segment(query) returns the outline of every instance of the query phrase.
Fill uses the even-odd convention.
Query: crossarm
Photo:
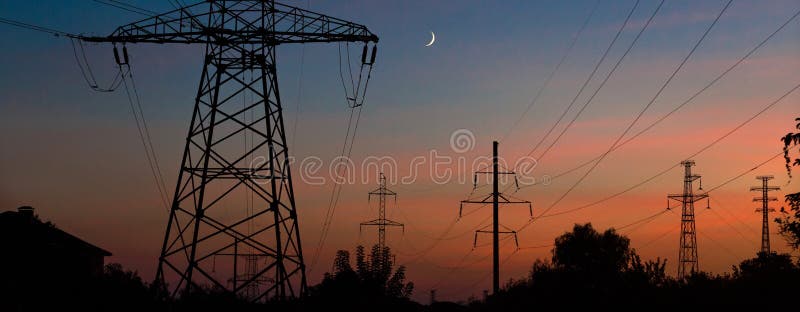
[[[269,44],[276,45],[285,43],[336,42],[378,42],[378,37],[370,32],[365,26],[295,7],[262,0],[243,0],[239,1],[210,1],[197,3],[126,25],[118,27],[111,35],[104,37],[80,37],[86,41],[94,42],[137,43],[141,42],[156,43],[208,43],[225,45],[230,44]]]

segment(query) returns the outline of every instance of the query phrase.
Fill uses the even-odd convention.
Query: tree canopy
[[[792,247],[796,249],[800,248],[800,192],[785,195],[785,201],[789,206],[789,210],[782,208],[781,210],[785,215],[775,220],[783,237],[787,240]],[[800,148],[800,132],[790,132],[781,139],[784,144],[783,149],[786,169],[788,177],[792,180],[792,166],[800,166],[800,157],[793,159],[790,154],[790,150],[796,147]],[[800,131],[800,118],[796,118],[797,123],[795,128]]]

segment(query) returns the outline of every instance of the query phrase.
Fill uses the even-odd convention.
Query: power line
[[[757,230],[753,228],[749,224],[745,222],[740,218],[731,212],[730,209],[726,208],[724,204],[716,199],[717,198],[711,198],[711,200],[714,204],[714,206],[718,206],[722,208],[721,210],[724,211],[732,218],[741,225],[745,227],[748,230],[754,233],[758,231]]]
[[[617,230],[622,230],[630,227],[634,227],[635,230],[636,229],[640,227],[635,227],[635,226],[639,225],[646,224],[669,211],[672,207],[673,208],[678,206],[668,206],[667,208],[656,213],[637,220],[624,225],[617,227],[613,227]]]
[[[301,46],[300,62],[298,80],[298,90],[296,95],[295,114],[293,122],[292,142],[292,146],[295,146],[296,139],[298,135],[297,128],[299,123],[300,109],[303,89],[304,75],[305,49],[305,45]],[[306,9],[309,9],[309,2],[307,2]]]
[[[155,152],[152,148],[152,143],[146,121],[142,112],[140,100],[131,71],[130,66],[120,67],[114,78],[107,88],[103,88],[99,86],[88,61],[80,36],[49,28],[3,18],[0,18],[1,23],[36,31],[52,34],[58,37],[61,36],[69,38],[72,48],[74,58],[80,70],[82,76],[91,89],[101,92],[112,92],[121,84],[125,86],[127,96],[146,155],[147,161],[155,180],[158,191],[162,202],[167,209],[169,208],[164,182]],[[133,96],[127,85],[126,75],[130,77],[133,90]],[[78,40],[78,46],[75,46],[75,40]],[[80,57],[78,51],[78,47],[80,48]]]
[[[545,213],[557,205],[581,183],[585,180],[588,176],[605,158],[639,120],[643,115],[652,105],[687,62],[717,23],[724,13],[729,7],[733,0],[729,0],[727,3],[706,30],[687,55],[683,59],[677,67],[663,84],[652,98],[638,114],[634,120],[630,123],[620,136],[615,140],[604,154],[574,183],[552,204],[542,213]],[[659,6],[651,17],[651,21],[660,6]],[[649,25],[650,20],[648,20]]]
[[[124,2],[113,0],[93,0],[94,2],[114,7],[119,9],[138,14],[143,15],[151,17],[159,14],[156,12],[140,8],[130,4]]]
[[[160,167],[159,162],[155,148],[154,148],[148,125],[143,111],[139,94],[132,71],[128,65],[128,69],[127,73],[130,80],[137,108],[141,119],[142,125],[149,150],[150,154],[152,155],[153,163],[155,166],[155,171],[158,175],[158,179],[157,184],[159,184],[163,190],[166,197],[168,193],[163,175],[163,172]]]
[[[715,209],[710,209],[712,213],[713,213],[725,224],[736,232],[739,236],[748,241],[749,241],[754,244],[757,244],[752,238],[746,235],[742,232],[736,227],[735,227],[725,218],[722,215],[715,211]]]
[[[664,215],[668,212],[673,212],[676,206],[668,206],[667,208],[656,213],[644,217],[628,223],[624,225],[612,228],[619,230],[627,228],[635,228],[626,234],[629,234],[642,226],[651,222],[659,217]],[[737,175],[730,178],[722,183],[710,188],[706,192],[706,194],[716,190],[732,182],[753,171],[777,158],[783,154],[781,152],[761,162]],[[678,228],[669,228],[671,229],[644,244],[639,248],[641,249],[650,245],[654,242],[662,238],[675,231]],[[545,248],[555,246],[551,244],[546,244],[542,245],[516,248],[518,250]],[[530,221],[520,228],[517,232],[520,232],[533,222],[540,218],[549,216],[551,215],[540,216]],[[485,280],[489,276],[488,274],[480,280]]]
[[[508,137],[518,125],[526,116],[529,111],[535,106],[543,92],[549,85],[553,78],[572,51],[579,38],[586,28],[597,9],[601,1],[597,0],[590,13],[583,22],[578,31],[569,44],[568,47],[555,67],[548,75],[543,84],[537,91],[530,103],[516,121],[512,125],[503,137],[499,141],[504,141],[506,137]]]
[[[670,167],[649,178],[634,185],[624,190],[611,195],[591,203],[584,205],[565,211],[544,215],[540,215],[530,220],[517,231],[518,232],[522,231],[535,221],[542,218],[551,217],[570,213],[590,207],[619,196],[656,178],[661,176],[672,169],[680,165],[678,162],[677,164]],[[709,193],[726,185],[757,169],[762,166],[783,155],[781,151],[766,160],[747,170],[733,177],[718,185],[707,190],[706,193]],[[687,158],[692,158],[701,152],[699,152]]]
[[[0,17],[0,23],[1,23],[17,27],[31,30],[51,34],[57,37],[61,36],[71,38],[80,38],[81,36],[69,33],[54,29],[44,27],[22,22]]]
[[[149,133],[142,124],[139,118],[144,118],[139,109],[137,112],[137,105],[140,109],[142,107],[138,103],[138,97],[134,98],[128,84],[127,79],[123,76],[122,81],[133,116],[142,145],[145,153],[146,159],[163,204],[166,210],[169,211],[170,207],[166,189],[163,184],[163,177],[157,167],[154,163],[153,154],[150,149],[153,146],[148,142],[149,138]],[[127,71],[130,71],[129,66]]]
[[[341,155],[337,167],[338,173],[342,161],[346,159],[349,160],[351,156],[365,98],[366,92],[371,75],[377,47],[373,46],[371,59],[367,63],[367,47],[365,44],[362,56],[362,63],[359,72],[357,85],[352,79],[352,69],[350,73],[352,86],[352,98],[348,91],[344,82],[344,77],[341,73],[342,64],[341,49],[341,43],[339,46],[339,60],[340,76],[345,93],[345,98],[350,109],[350,114],[345,139],[343,143]],[[317,250],[310,265],[309,270],[313,270],[320,256],[330,229],[330,228],[340,196],[342,187],[341,184],[334,181],[333,189],[331,195],[322,228],[321,236],[319,241]],[[363,85],[363,90],[361,90],[362,75],[366,68],[367,73],[366,80]],[[351,68],[349,54],[347,53],[348,68]],[[357,109],[357,115],[353,124],[353,115]],[[349,43],[346,43],[347,51],[349,52]],[[361,91],[361,96],[359,102],[359,94]]]
[[[538,219],[564,214],[587,208],[621,195],[662,175],[679,165],[678,163],[655,175],[627,189],[602,199],[589,204],[565,211],[546,215],[542,214],[530,220],[515,232],[519,233],[525,229]],[[795,91],[800,87],[800,83],[780,97],[767,105],[758,112],[719,138],[702,148],[697,152],[687,158],[691,158],[703,152],[709,148],[715,145],[751,121]],[[727,180],[720,184],[709,189],[705,193],[709,193],[720,188],[768,163],[782,155],[782,151],[762,162]],[[620,229],[632,226],[639,223],[651,221],[665,213],[662,211],[627,224],[619,228]],[[660,239],[675,230],[673,228],[670,232],[663,234],[656,239]],[[653,242],[649,242],[642,247],[643,248]],[[664,210],[668,212],[673,210]]]
[[[467,234],[472,233],[476,230],[485,226],[486,222],[490,220],[492,216],[491,215],[486,218],[480,221],[476,226],[471,228],[467,231],[447,237],[444,237],[451,232],[458,219],[455,219],[438,238],[433,238],[434,242],[429,246],[425,248],[420,251],[407,254],[405,255],[415,257],[410,260],[405,262],[406,265],[416,262],[424,258],[427,254],[438,246],[441,242],[458,238],[463,237]],[[473,213],[478,210],[474,210],[467,214]]]
[[[474,252],[475,248],[473,247],[466,253],[459,263],[459,264],[453,267],[440,278],[434,285],[438,286],[457,270],[468,266],[472,266],[480,263],[485,261],[491,257],[493,253],[490,253],[468,264],[464,264],[465,260]],[[461,292],[461,290],[473,287],[477,284],[488,278],[493,273],[490,271],[485,274],[476,282],[467,286],[460,288],[456,291],[453,291],[453,293]],[[504,243],[500,246],[504,247],[510,243],[511,236],[506,236],[500,239]],[[505,264],[513,255],[517,253],[518,249],[519,248],[515,248],[515,251],[507,256],[503,260],[500,264]]]
[[[589,83],[592,79],[599,68],[620,36],[630,19],[635,10],[638,6],[640,1],[637,0],[629,12],[624,22],[620,27],[614,37],[593,69],[576,94],[557,120],[546,133],[537,143],[531,151],[526,155],[530,156],[544,142],[563,119],[570,110]]]
[[[520,233],[534,222],[544,217],[549,217],[569,213],[590,207],[623,194],[656,178],[676,167],[681,164],[678,163],[655,175],[625,190],[589,204],[565,211],[553,214],[546,215],[542,214],[528,221],[515,232]],[[719,138],[702,148],[697,152],[690,156],[683,159],[692,158],[715,145],[751,121],[795,91],[800,87],[800,83],[774,101],[767,105],[758,112]],[[706,191],[706,194],[718,189],[724,186],[771,161],[781,156],[783,152],[781,151],[766,160],[743,172]],[[651,221],[656,217],[664,214],[662,211],[653,215],[641,219],[622,227],[628,227],[641,222]],[[662,238],[675,230],[671,229],[670,231],[659,236],[656,240]],[[651,241],[644,245],[643,248],[653,242]]]
[[[745,258],[747,257],[742,257],[734,252],[729,248],[706,233],[707,232],[699,231],[701,232],[696,232],[713,243],[735,258],[740,259]]]
[[[622,191],[597,201],[568,210],[550,214],[537,216],[534,220],[541,218],[556,216],[570,213],[590,207],[611,199],[623,194],[656,178],[668,172],[681,164],[679,163],[655,175]],[[746,174],[751,172],[758,168],[782,155],[782,151],[781,153],[776,154],[752,168],[745,171],[708,190],[707,194],[734,181],[735,180],[740,178]],[[697,156],[695,155],[687,158]]]
[[[718,75],[703,87],[669,112],[621,143],[613,147],[612,152],[634,140],[657,125],[695,99],[714,85],[730,72],[737,67],[768,42],[772,38],[800,15],[800,10],[798,10],[786,21],[782,24],[773,32],[751,49],[725,70]],[[551,181],[573,172],[600,159],[606,153],[603,153],[594,158],[587,161],[577,166],[552,176]],[[528,185],[520,187],[524,188],[536,185],[536,183]]]
[[[117,74],[108,87],[100,87],[92,71],[84,50],[84,47],[79,39],[69,38],[72,49],[74,58],[84,80],[91,89],[98,92],[112,92],[116,90],[122,82],[124,75],[122,68],[118,68]],[[75,41],[78,41],[78,46],[80,47],[81,57],[79,57]],[[84,60],[82,64],[81,58]]]
[[[655,242],[680,229],[677,227],[670,227],[670,229],[669,230],[664,232],[653,239],[649,240],[639,247],[640,250],[645,248],[651,245]]]
[[[427,239],[437,241],[442,241],[453,240],[462,237],[467,234],[472,233],[473,229],[462,233],[456,234],[450,236],[438,235],[440,236],[427,234],[419,228],[415,226],[411,225],[410,219],[402,212],[400,214],[404,221],[406,221],[407,225],[413,228],[416,228],[415,232],[422,234]],[[480,208],[476,208],[466,213],[461,216],[462,218],[477,212]],[[487,217],[480,221],[478,227],[482,227],[484,223],[485,223],[491,219],[491,216],[487,216]],[[456,218],[453,222],[454,224],[461,218]],[[487,206],[485,205],[481,207],[481,208]]]
[[[795,91],[800,87],[800,83],[799,83],[778,98],[767,105],[755,114],[744,121],[720,137],[705,146],[696,152],[682,159],[690,159],[704,152],[729,136],[752,121],[753,120],[778,103]],[[662,171],[622,191],[595,202],[568,210],[548,215],[544,215],[545,211],[533,220],[543,217],[548,216],[546,217],[569,213],[589,207],[623,194],[656,178],[661,176],[667,172],[680,165],[680,163],[676,163]],[[767,161],[777,158],[783,153],[781,152]],[[743,173],[736,177],[737,178],[746,173]],[[736,178],[733,178],[727,182],[730,182]],[[753,170],[752,168],[748,172]]]
[[[626,57],[638,41],[641,36],[651,23],[653,19],[659,11],[665,1],[662,0],[653,12],[645,24],[637,34],[628,47],[602,81],[592,94],[565,127],[544,151],[540,155],[537,160],[541,161],[544,157],[559,141],[575,122],[582,114],[588,106],[592,102],[599,92],[613,75]]]
[[[334,181],[334,183],[323,223],[320,239],[318,243],[318,247],[312,260],[309,270],[313,269],[317,262],[326,238],[336,207],[336,203],[338,200],[341,188],[338,181]],[[341,157],[343,157],[345,153],[346,147],[350,138],[350,133],[355,109],[360,109],[360,107],[354,107],[350,109],[350,113],[348,121],[348,125],[345,137],[345,140],[342,147]],[[342,165],[342,160],[340,159],[336,167],[337,173],[341,171],[339,169]]]

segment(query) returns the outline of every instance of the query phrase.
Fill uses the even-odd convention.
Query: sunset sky
[[[592,1],[303,1],[286,3],[363,24],[381,38],[352,154],[355,163],[371,156],[391,156],[398,164],[397,179],[409,173],[413,158],[439,155],[472,161],[491,154],[492,140],[500,140],[500,156],[512,164],[531,150],[575,96],[636,1],[601,1],[589,24],[533,108],[522,116],[596,4]],[[168,216],[151,177],[125,92],[97,93],[88,88],[75,61],[69,40],[2,24],[0,80],[0,212],[29,204],[44,219],[115,254],[109,260],[136,270],[148,281],[153,278]],[[549,213],[566,211],[618,193],[672,166],[715,141],[800,84],[800,16],[718,82],[654,128],[610,154]],[[629,54],[581,115],[530,174],[538,179],[558,174],[604,153],[652,98],[728,1],[667,0]],[[463,300],[490,287],[490,236],[479,236],[477,249],[472,250],[474,230],[487,223],[492,211],[487,206],[457,221],[459,203],[472,192],[471,167],[455,173],[469,178],[441,185],[433,182],[425,166],[415,183],[388,186],[398,193],[397,204],[390,202],[387,217],[406,224],[405,231],[390,229],[387,240],[416,287],[414,298],[427,303],[428,290],[436,287],[438,299]],[[290,151],[296,158],[319,157],[326,166],[340,153],[349,116],[340,82],[337,44],[280,45],[277,52],[279,78]],[[203,46],[128,44],[135,80],[168,190],[174,187],[202,64]],[[798,0],[755,1],[735,0],[684,66],[625,138],[637,133],[686,100],[737,61],[800,10]],[[782,158],[778,157],[711,193],[710,211],[705,201],[697,203],[698,251],[702,271],[729,273],[732,265],[754,256],[760,245],[761,218],[748,187],[759,185],[756,175],[774,175],[780,207],[785,193],[800,191],[800,181],[789,181]],[[520,249],[501,266],[502,280],[525,278],[534,259],[549,259],[552,240],[578,223],[592,222],[596,229],[617,228],[665,210],[667,193],[681,193],[683,168],[677,167],[641,186],[592,207],[535,221],[519,234]],[[316,250],[333,185],[311,185],[296,177],[294,182],[306,264],[320,251],[320,262],[308,271],[310,285],[316,284],[330,267],[336,250],[376,243],[372,229],[359,233],[359,223],[377,217],[375,201],[367,202],[367,193],[378,186],[373,176],[369,182],[344,185],[324,248]],[[794,129],[794,117],[800,117],[800,93],[798,89],[709,149],[692,158],[707,190],[773,157],[782,150],[779,138]],[[0,1],[0,16],[73,33],[104,35],[143,16],[86,0]],[[644,259],[667,258],[669,274],[675,275],[680,223],[680,211],[672,210],[641,226],[621,229]],[[641,0],[624,31],[576,103],[543,146],[547,146],[597,88],[660,2]],[[549,183],[523,188],[512,195],[532,201],[535,216],[549,207],[581,177],[589,166]],[[110,81],[116,71],[109,44],[88,44],[85,52],[99,81]],[[527,207],[502,206],[501,224],[516,229],[528,222]],[[451,133],[466,128],[477,140],[472,148],[461,154],[451,148]],[[125,1],[158,12],[173,9],[166,1]],[[773,250],[790,251],[771,221]],[[350,45],[353,64],[359,59],[361,44]],[[514,243],[503,245],[501,260],[514,253]],[[436,35],[436,43],[426,48],[432,30]]]

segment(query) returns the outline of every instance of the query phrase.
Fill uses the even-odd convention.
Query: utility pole
[[[378,226],[378,244],[382,252],[386,246],[386,226],[394,226],[401,227],[404,231],[404,224],[392,220],[386,219],[386,197],[390,196],[394,197],[396,203],[397,198],[397,194],[387,188],[386,178],[384,174],[380,172],[379,183],[379,188],[369,192],[368,201],[374,196],[379,197],[379,206],[378,210],[379,214],[378,219],[360,223],[360,230],[365,226]]]
[[[361,71],[371,70],[379,38],[362,25],[269,0],[251,1],[231,1],[207,0],[121,26],[108,36],[78,37],[83,41],[112,43],[121,73],[128,65],[125,44],[138,43],[203,45],[205,53],[198,89],[194,97],[194,109],[186,139],[158,264],[155,282],[174,298],[206,285],[251,301],[280,300],[304,295],[308,291],[301,242],[278,79],[276,55],[277,46],[304,43],[363,42]],[[232,213],[241,203],[241,195],[253,195],[252,210],[245,213]],[[125,63],[119,60],[116,44],[122,44]],[[230,148],[248,139],[245,150]],[[372,44],[372,58],[367,58],[367,44]],[[243,95],[247,93],[254,95],[248,102]],[[244,256],[245,264],[237,260]],[[213,260],[224,255],[220,261]]]
[[[678,278],[682,279],[694,272],[699,272],[699,265],[697,249],[694,202],[708,198],[707,193],[699,194],[695,195],[693,191],[693,181],[700,179],[700,175],[692,174],[691,167],[696,164],[692,159],[681,162],[685,169],[682,194],[669,194],[667,198],[680,202],[682,209],[680,242],[679,251]],[[702,191],[702,182],[701,180],[699,190]],[[670,209],[668,204],[667,209]]]
[[[477,178],[478,174],[492,174],[492,179],[493,189],[491,193],[480,200],[475,200],[469,199],[461,201],[461,206],[459,210],[459,217],[462,217],[463,208],[464,204],[479,204],[486,205],[491,203],[493,207],[493,215],[492,230],[488,231],[484,228],[476,230],[473,248],[477,245],[477,239],[478,233],[492,233],[493,256],[493,278],[492,283],[493,294],[497,294],[500,288],[499,247],[499,234],[513,234],[518,248],[518,240],[516,231],[509,229],[504,226],[505,231],[499,231],[499,204],[528,204],[530,215],[532,219],[532,205],[530,201],[516,199],[509,195],[503,194],[499,192],[499,175],[515,175],[514,171],[500,171],[499,167],[498,148],[498,142],[494,140],[493,145],[492,172],[482,171],[475,172],[473,190],[477,187]],[[518,187],[516,176],[515,177],[515,183]]]
[[[761,197],[752,198],[754,202],[762,201],[762,206],[756,209],[757,212],[762,212],[762,235],[761,252],[768,254],[772,251],[770,249],[769,226],[769,218],[768,213],[775,210],[770,208],[769,207],[769,201],[777,201],[777,197],[769,197],[769,191],[776,191],[781,189],[777,186],[769,186],[769,180],[775,179],[773,175],[759,176],[755,177],[763,182],[761,186],[755,186],[750,188],[751,191],[757,191],[761,192]]]

